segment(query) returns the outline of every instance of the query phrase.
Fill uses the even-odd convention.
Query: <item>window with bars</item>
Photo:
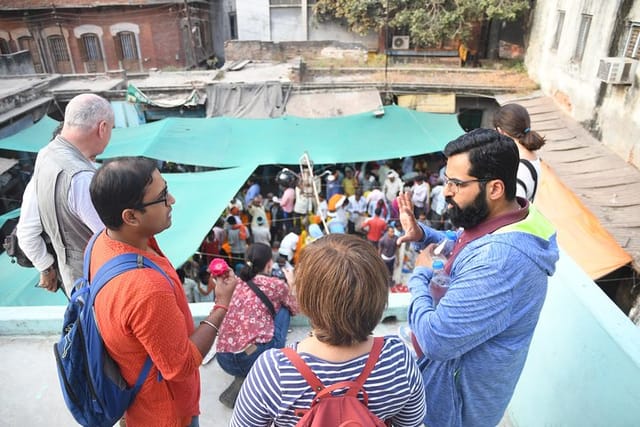
[[[574,53],[572,59],[577,62],[581,62],[583,57],[590,28],[591,21],[592,19],[592,15],[582,14],[578,35],[578,37]]]
[[[84,58],[83,58],[86,62],[93,61],[101,61],[103,58],[101,49],[99,39],[97,35],[92,33],[82,34],[82,44],[84,48]]]
[[[554,38],[552,44],[552,49],[557,49],[559,45],[560,38],[562,33],[565,16],[565,11],[563,10],[558,10],[557,13],[556,30],[555,28]]]
[[[199,23],[195,23],[193,27],[193,37],[194,43],[196,47],[201,48],[202,46],[202,36],[201,27]]]
[[[117,54],[119,59],[130,60],[134,60],[139,58],[137,49],[136,44],[135,34],[132,32],[128,32],[124,31],[117,34],[115,42]]]
[[[54,35],[56,36],[50,36],[47,38],[50,51],[53,57],[56,62],[65,62],[69,61],[69,58],[65,40],[62,36]]]
[[[628,33],[624,49],[624,53],[623,56],[635,59],[640,59],[640,23],[632,22],[629,26]]]

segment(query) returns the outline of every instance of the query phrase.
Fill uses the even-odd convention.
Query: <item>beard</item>
[[[480,192],[472,202],[471,204],[463,208],[462,208],[450,197],[445,198],[446,202],[452,205],[447,212],[451,221],[454,226],[466,229],[470,229],[476,226],[482,222],[488,217],[489,211],[489,207],[486,198],[486,191],[483,187]]]

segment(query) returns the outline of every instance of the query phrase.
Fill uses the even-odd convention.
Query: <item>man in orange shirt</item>
[[[106,227],[95,243],[91,255],[90,271],[95,272],[110,259],[123,253],[136,253],[148,258],[164,270],[171,279],[172,283],[154,269],[142,268],[126,272],[111,280],[97,296],[94,307],[96,320],[106,347],[129,385],[134,384],[148,354],[154,365],[134,401],[125,414],[127,427],[145,426],[172,427],[198,426],[200,391],[199,367],[214,341],[227,310],[236,282],[235,276],[215,287],[216,303],[207,318],[196,328],[179,278],[174,268],[159,248],[154,236],[170,226],[172,206],[175,202],[153,161],[148,158],[119,158],[107,163],[97,171],[90,185],[90,195],[97,212]]]
[[[381,212],[381,208],[377,207],[374,212],[375,215],[362,223],[362,229],[368,229],[367,236],[367,240],[368,240],[377,247],[379,241],[387,227],[386,221],[380,217]]]

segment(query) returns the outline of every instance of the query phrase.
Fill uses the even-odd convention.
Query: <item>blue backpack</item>
[[[76,421],[83,426],[100,427],[110,427],[117,423],[134,400],[136,395],[147,377],[152,366],[152,359],[148,356],[134,386],[129,387],[123,378],[117,365],[107,352],[95,319],[94,302],[97,295],[106,283],[120,274],[136,268],[152,268],[165,276],[173,286],[172,282],[163,270],[151,261],[141,255],[129,253],[116,256],[103,265],[90,282],[89,277],[90,256],[96,238],[101,233],[96,233],[89,242],[84,254],[83,277],[77,280],[69,303],[65,312],[61,337],[54,347],[58,374],[65,402]]]

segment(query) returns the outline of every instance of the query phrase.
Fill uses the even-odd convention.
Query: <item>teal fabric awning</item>
[[[177,268],[181,265],[197,250],[200,243],[238,189],[238,182],[241,186],[255,169],[255,165],[241,168],[234,168],[210,172],[175,174],[163,174],[170,192],[177,199],[172,212],[172,226],[157,236],[159,245],[173,265]],[[0,306],[21,306],[66,305],[66,299],[61,292],[51,293],[35,287],[40,277],[37,269],[21,267],[11,261],[5,252],[0,257]]]
[[[272,164],[298,164],[301,156],[306,152],[315,164],[329,164],[380,160],[441,151],[448,142],[463,133],[455,115],[424,113],[395,106],[386,106],[382,117],[377,117],[372,113],[320,119],[299,118],[290,116],[270,119],[204,118],[171,118],[135,127],[113,129],[111,140],[101,159],[127,155],[142,156],[184,164],[228,168],[211,172],[163,174],[176,201],[172,215],[172,226],[157,237],[162,249],[175,267],[179,267],[197,250],[200,243],[230,201],[257,166]],[[51,294],[33,287],[39,275],[34,269],[25,269],[9,262],[4,253],[0,258],[0,306],[65,304],[58,294]],[[13,136],[0,140],[0,148],[20,151],[37,152],[48,143],[58,122],[46,117],[31,127]]]
[[[141,155],[156,159],[192,165],[215,167],[234,167],[249,164],[298,164],[301,156],[307,152],[315,164],[324,164],[371,161],[442,151],[447,142],[459,136],[463,132],[455,115],[418,112],[397,106],[385,106],[383,116],[377,118],[372,112],[348,116],[314,119],[288,116],[270,119],[206,118],[170,118],[136,127],[114,129],[111,140],[101,158],[107,158],[128,155]],[[0,140],[0,147],[13,150],[36,152],[48,143],[57,124],[55,120],[46,117],[33,126],[13,136]]]
[[[270,119],[198,118],[169,118],[135,128],[114,129],[112,140],[101,157],[111,157],[123,155],[142,155],[153,158],[181,163],[215,167],[233,167],[248,163],[261,164],[298,164],[301,156],[307,152],[315,164],[328,164],[379,160],[441,151],[449,141],[456,138],[463,132],[455,115],[418,112],[395,106],[386,106],[384,116],[377,118],[371,112],[349,116],[318,119],[299,118],[290,116]]]

